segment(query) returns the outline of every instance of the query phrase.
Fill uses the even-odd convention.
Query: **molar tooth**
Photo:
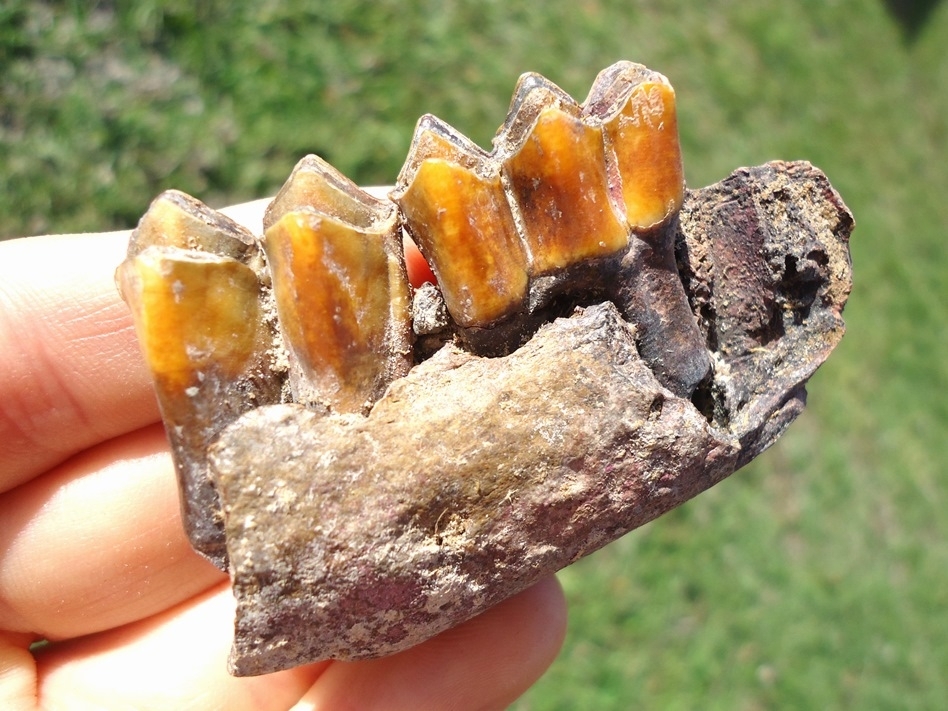
[[[274,337],[264,318],[260,301],[261,285],[251,264],[260,262],[251,235],[232,221],[182,193],[169,191],[156,198],[133,234],[127,258],[115,273],[123,297],[129,305],[145,360],[152,374],[179,481],[185,528],[194,548],[224,570],[227,566],[219,499],[207,475],[207,449],[222,429],[244,412],[259,406],[279,402],[282,381],[269,362]]]
[[[296,400],[329,407],[337,411],[358,412],[368,408],[392,380],[405,374],[411,365],[410,295],[397,228],[397,215],[392,203],[373,198],[316,156],[307,156],[298,165],[265,214],[264,248],[269,260],[281,330],[293,362],[291,378]]]
[[[620,178],[622,202],[630,228],[637,232],[643,232],[663,222],[680,209],[683,200],[684,182],[677,123],[674,90],[665,77],[640,65],[629,62],[619,62],[600,73],[593,85],[585,103],[584,114],[590,122],[602,125],[607,145],[606,157],[611,172]]]
[[[618,194],[634,239],[622,266],[622,277],[616,281],[611,295],[626,318],[640,327],[637,338],[639,350],[663,384],[678,395],[689,396],[709,371],[710,359],[677,271],[674,249],[675,216],[681,207],[684,189],[673,89],[663,76],[633,62],[620,62],[600,72],[585,102],[584,115],[589,123],[602,126],[606,141],[606,160],[610,178],[621,189],[612,192]]]
[[[628,246],[628,230],[615,208],[609,192],[601,127],[584,122],[578,105],[558,87],[539,75],[527,74],[520,79],[505,123],[495,140],[496,153],[503,158],[503,176],[510,189],[514,210],[528,249],[531,276],[550,274],[581,261],[614,254]]]
[[[522,306],[527,290],[526,257],[497,171],[491,171],[488,154],[439,119],[429,115],[422,118],[417,125],[410,153],[391,196],[402,212],[405,226],[435,272],[449,313],[461,327],[484,326],[510,315]]]

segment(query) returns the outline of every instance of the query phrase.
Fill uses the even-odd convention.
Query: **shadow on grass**
[[[939,4],[941,0],[883,0],[885,7],[894,20],[900,25],[905,45],[912,45],[916,40],[925,26],[933,11]]]

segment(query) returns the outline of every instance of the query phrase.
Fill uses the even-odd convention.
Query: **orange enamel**
[[[186,388],[196,387],[212,372],[224,378],[237,378],[266,348],[268,343],[260,314],[258,281],[253,271],[245,265],[229,258],[150,247],[122,264],[118,275],[123,294],[130,305],[147,363],[154,374],[170,394],[183,395]]]
[[[666,84],[657,82],[644,82],[633,89],[622,109],[604,127],[609,143],[612,147],[622,183],[622,191],[628,223],[632,229],[645,229],[660,223],[680,208],[683,198],[684,182],[677,124],[674,90]]]
[[[531,262],[531,275],[541,275],[550,273],[584,260],[613,254],[628,245],[627,229],[615,211],[609,197],[601,129],[584,123],[578,118],[555,107],[549,107],[541,111],[519,150],[507,158],[503,167],[518,206]]]
[[[366,233],[336,219],[309,210],[286,213],[265,232],[265,248],[271,268],[274,290],[284,338],[313,382],[317,383],[332,405],[341,411],[358,411],[370,396],[386,358],[386,335],[392,307],[390,285],[393,267],[378,234]],[[406,311],[405,295],[396,293],[397,310]]]
[[[525,298],[527,287],[526,258],[498,176],[484,178],[457,163],[430,157],[420,164],[413,180],[398,201],[413,237],[433,268],[442,290],[448,311],[460,326],[482,326],[503,317],[518,308]]]

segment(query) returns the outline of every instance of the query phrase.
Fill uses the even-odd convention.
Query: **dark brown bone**
[[[681,273],[708,347],[713,374],[690,401],[663,387],[635,348],[636,330],[607,302],[543,327],[526,345],[504,358],[482,358],[448,346],[392,385],[369,415],[321,415],[293,405],[258,408],[227,429],[211,451],[211,467],[221,494],[238,611],[231,669],[238,675],[261,674],[328,657],[358,659],[390,653],[410,646],[464,620],[710,487],[768,447],[802,410],[805,382],[843,336],[842,310],[852,284],[848,245],[853,218],[822,173],[806,163],[774,163],[738,171],[720,184],[686,194],[676,240]]]

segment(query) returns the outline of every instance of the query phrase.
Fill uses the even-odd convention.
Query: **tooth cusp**
[[[154,199],[130,239],[127,256],[131,257],[152,246],[173,247],[185,250],[195,250],[247,262],[257,255],[253,235],[241,226],[187,194],[176,190],[166,190]]]

